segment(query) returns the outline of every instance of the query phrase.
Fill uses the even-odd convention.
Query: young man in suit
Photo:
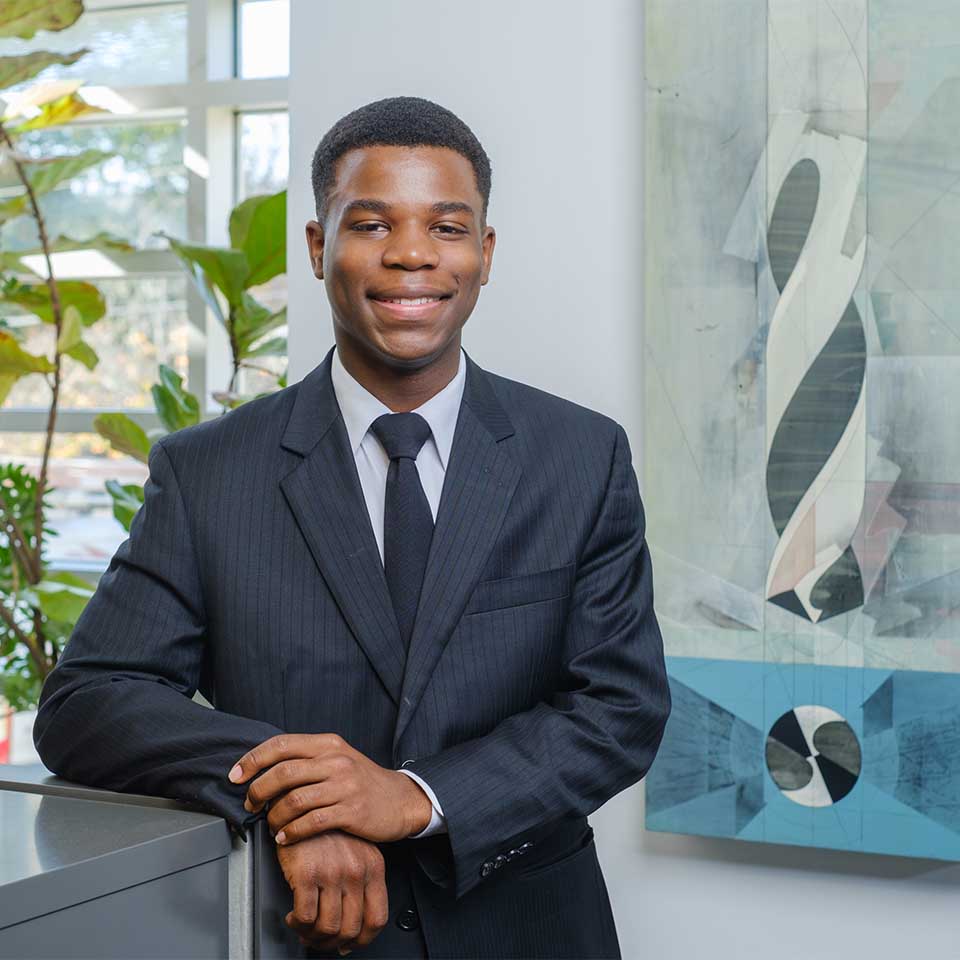
[[[618,938],[586,814],[646,775],[671,708],[638,486],[623,427],[602,414],[480,368],[461,347],[461,332],[490,273],[496,233],[486,222],[491,179],[489,159],[470,129],[450,111],[421,98],[396,97],[367,104],[338,121],[319,142],[312,167],[317,219],[305,225],[310,262],[331,303],[336,345],[302,382],[162,439],[152,448],[144,502],[42,692],[34,739],[45,765],[63,777],[113,788],[194,800],[223,815],[239,833],[264,817],[277,841],[277,860],[294,897],[285,921],[311,955],[389,957],[616,957]],[[198,688],[215,710],[190,700]]]

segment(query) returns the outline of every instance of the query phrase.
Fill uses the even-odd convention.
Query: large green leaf
[[[25,166],[25,172],[36,195],[42,195],[51,191],[60,183],[73,177],[80,172],[113,156],[113,153],[92,149],[88,149],[76,154],[29,161]]]
[[[67,352],[82,340],[82,324],[80,312],[75,305],[70,304],[63,311],[63,320],[57,342],[57,347],[60,352]]]
[[[271,331],[287,323],[285,307],[273,313],[257,301],[250,295],[245,293],[241,305],[234,313],[234,338],[239,360],[249,355],[248,351],[255,342]]]
[[[10,94],[10,98],[4,107],[3,120],[10,130],[10,122],[19,117],[28,118],[38,111],[32,108],[38,108],[78,92],[83,85],[82,79],[66,79],[37,82],[24,91]]]
[[[89,583],[78,576],[66,571],[59,571],[54,573],[47,573],[41,581],[33,586],[41,610],[46,617],[71,624],[76,622],[95,590]]]
[[[11,374],[0,374],[0,406],[2,406],[19,377]]]
[[[194,282],[196,288],[211,311],[225,329],[227,325],[222,306],[210,281],[200,265],[181,256],[182,265]]]
[[[30,209],[29,196],[25,193],[13,197],[0,203],[0,224],[25,214]]]
[[[288,346],[286,337],[280,337],[268,338],[252,349],[247,351],[244,356],[244,359],[262,356],[282,356],[286,354]]]
[[[221,291],[230,307],[235,307],[240,304],[249,274],[249,268],[245,254],[238,250],[197,245],[185,244],[161,231],[157,233],[166,238],[174,251],[187,267],[189,272],[200,289],[202,294],[206,294],[194,268],[199,268],[209,283]]]
[[[47,128],[72,122],[78,118],[86,115],[98,113],[109,113],[110,111],[86,102],[75,93],[70,93],[44,104],[41,108],[39,114],[15,126],[8,128],[12,134],[18,135],[31,130]]]
[[[91,149],[82,151],[78,154],[40,159],[23,159],[25,174],[36,196],[41,196],[51,191],[62,182],[70,179],[83,170],[100,163],[115,154]],[[20,194],[0,203],[0,223],[31,211],[28,194],[25,190]]]
[[[109,252],[127,253],[133,252],[135,248],[122,238],[107,232],[101,232],[85,240],[76,240],[61,234],[49,241],[49,248],[51,253],[57,252],[94,249]],[[24,256],[42,254],[42,246],[28,249],[20,249],[14,252],[0,252],[0,269],[27,271],[21,260]]]
[[[32,372],[54,372],[55,366],[46,356],[30,354],[21,348],[18,341],[11,335],[0,330],[0,376],[22,376]]]
[[[113,501],[113,513],[115,517],[128,532],[130,529],[133,518],[144,502],[144,492],[141,486],[134,484],[121,484],[115,480],[109,480],[104,484]]]
[[[81,362],[89,369],[94,369],[99,361],[98,355],[82,338],[83,329],[80,313],[75,305],[70,304],[63,310],[63,322],[57,344],[59,351]]]
[[[257,286],[286,271],[286,190],[272,195],[256,195],[245,200],[232,211],[229,221],[229,229],[231,246],[245,253],[249,268],[246,287]]]
[[[64,353],[84,364],[88,369],[93,370],[99,362],[99,356],[87,342],[80,341]]]
[[[105,315],[106,309],[104,298],[98,288],[89,282],[76,280],[61,280],[56,283],[62,310],[73,304],[79,312],[84,326],[90,326]],[[0,302],[5,301],[11,302],[34,314],[46,323],[54,323],[54,319],[49,290],[45,282],[19,284],[11,289],[5,289],[0,297]]]
[[[161,383],[153,385],[151,390],[159,418],[170,432],[198,423],[200,418],[199,401],[195,395],[183,389],[181,376],[172,368],[165,364],[159,365]]]
[[[89,52],[88,47],[69,53],[61,53],[49,51],[36,51],[21,55],[0,57],[0,90],[8,89],[33,77],[52,64],[71,65]]]
[[[73,24],[83,12],[82,0],[4,0],[0,5],[0,36],[15,37],[26,39],[32,38],[37,30],[59,31]]]
[[[152,444],[142,427],[124,413],[104,413],[96,416],[93,422],[94,430],[109,442],[114,450],[134,457],[144,463],[148,462],[149,451]]]

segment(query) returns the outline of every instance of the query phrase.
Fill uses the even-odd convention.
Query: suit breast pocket
[[[503,578],[483,580],[478,582],[464,611],[464,616],[488,611],[514,607],[551,600],[561,599],[569,595],[573,586],[576,563],[565,565],[531,573]]]

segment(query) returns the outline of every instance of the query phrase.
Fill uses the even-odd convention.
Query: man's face
[[[473,309],[482,284],[487,283],[495,241],[494,229],[481,223],[482,200],[471,163],[462,154],[444,147],[370,146],[349,151],[339,159],[324,226],[313,220],[306,224],[307,244],[315,277],[323,279],[336,326],[366,352],[394,368],[418,368],[430,363],[454,342],[459,348],[459,333]],[[421,305],[389,301],[431,298]]]

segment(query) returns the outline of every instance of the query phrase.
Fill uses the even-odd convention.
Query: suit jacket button
[[[407,909],[401,910],[396,919],[396,923],[399,928],[410,931],[415,930],[419,927],[419,919],[416,912],[412,909]]]
[[[485,878],[493,871],[493,867],[490,861],[485,861],[482,866],[480,872],[480,877]]]
[[[495,857],[493,865],[495,869],[499,869],[506,861],[506,856],[500,854]]]
[[[400,765],[401,769],[408,766],[414,762],[415,762],[415,759],[408,759],[403,761]]]

